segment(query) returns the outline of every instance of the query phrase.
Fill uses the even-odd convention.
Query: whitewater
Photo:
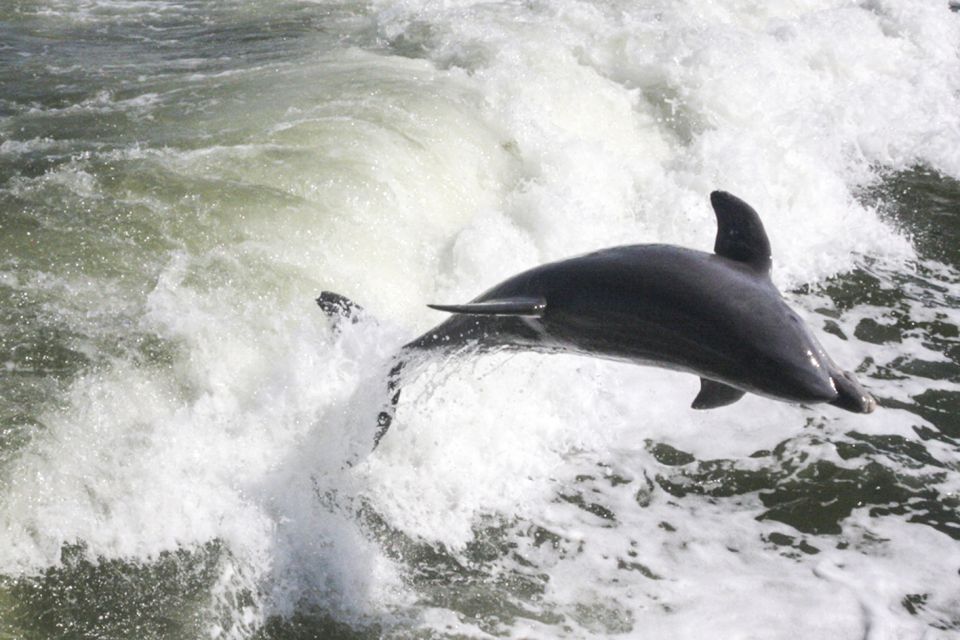
[[[940,0],[621,1],[13,0],[0,6],[0,638],[555,638],[941,640],[960,636],[960,15]],[[394,424],[375,452],[366,451],[385,365],[397,348],[445,318],[426,303],[466,301],[522,269],[608,246],[654,242],[710,251],[717,228],[707,195],[716,188],[739,195],[760,212],[772,245],[774,281],[838,363],[856,374],[881,405],[870,416],[755,397],[707,413],[689,409],[700,383],[691,375],[573,356],[499,353],[473,359],[437,358],[405,388]],[[334,327],[313,300],[328,289],[362,303],[365,320]]]

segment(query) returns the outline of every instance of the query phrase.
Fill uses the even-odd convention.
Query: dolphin
[[[688,372],[700,377],[700,391],[691,404],[693,409],[709,409],[730,405],[747,392],[790,403],[827,403],[855,413],[871,413],[877,403],[850,372],[844,371],[832,360],[801,318],[786,304],[770,277],[771,247],[758,213],[744,201],[722,190],[709,195],[718,225],[713,254],[665,244],[617,246],[535,267],[503,281],[466,304],[430,304],[428,307],[454,315],[401,348],[387,377],[388,403],[379,414],[374,448],[389,428],[399,399],[401,379],[405,365],[418,353],[518,349],[544,353],[572,353]],[[343,296],[325,291],[317,301],[329,315],[357,319],[358,306]]]

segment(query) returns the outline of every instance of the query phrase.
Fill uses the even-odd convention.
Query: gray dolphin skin
[[[388,380],[389,405],[380,413],[374,447],[392,423],[404,367],[416,353],[516,349],[547,353],[574,353],[688,372],[701,377],[701,389],[691,405],[695,410],[729,406],[748,392],[791,403],[827,403],[852,412],[870,413],[877,402],[850,373],[839,369],[798,315],[788,307],[770,279],[771,248],[759,216],[747,203],[728,193],[716,190],[710,197],[718,225],[714,254],[663,244],[618,246],[536,267],[509,278],[466,304],[428,306],[454,315],[400,349]],[[326,291],[317,301],[330,316],[352,317],[359,307],[341,296]]]

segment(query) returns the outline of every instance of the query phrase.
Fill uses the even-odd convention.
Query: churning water
[[[736,638],[939,639],[960,637],[960,16],[943,0],[513,0],[504,2],[383,0],[4,0],[0,19],[0,636],[15,638]],[[774,247],[774,279],[842,366],[856,370],[882,407],[862,417],[825,406],[793,406],[755,397],[705,414],[688,408],[699,387],[693,376],[569,356],[495,355],[470,361],[436,362],[406,391],[394,426],[376,452],[345,468],[344,457],[370,431],[371,387],[393,349],[443,319],[424,303],[467,300],[514,271],[615,243],[665,242],[709,250],[716,228],[706,195],[715,187],[732,191],[760,211]],[[312,300],[324,288],[352,296],[374,317],[335,334]]]

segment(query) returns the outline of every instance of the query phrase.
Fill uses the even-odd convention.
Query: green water
[[[395,571],[407,596],[374,614],[342,604],[334,587],[314,583],[276,595],[270,578],[246,577],[270,551],[236,542],[243,530],[208,524],[231,515],[234,502],[209,516],[203,492],[228,487],[246,498],[246,479],[316,443],[306,423],[326,418],[327,401],[295,408],[283,371],[313,364],[304,344],[331,361],[342,355],[311,333],[312,296],[327,286],[394,287],[378,304],[387,311],[420,307],[408,300],[458,277],[453,258],[469,212],[493,210],[529,196],[551,167],[530,167],[518,140],[531,133],[483,111],[503,99],[476,88],[489,54],[444,43],[426,20],[393,35],[390,10],[361,3],[43,3],[17,0],[0,9],[0,486],[4,522],[20,545],[0,579],[0,638],[326,638],[523,636],[639,634],[638,611],[671,621],[674,576],[660,568],[666,556],[644,555],[634,524],[647,521],[666,541],[698,539],[683,510],[726,509],[752,523],[741,550],[792,566],[835,552],[871,552],[871,532],[855,537],[850,521],[901,522],[940,533],[925,553],[947,555],[960,538],[960,181],[923,166],[881,171],[873,182],[850,190],[913,243],[917,258],[899,264],[883,256],[857,255],[856,268],[790,293],[825,330],[868,354],[856,372],[875,393],[896,433],[823,415],[805,418],[788,438],[740,457],[711,458],[641,434],[628,452],[569,448],[569,466],[552,475],[543,513],[483,511],[470,524],[470,541],[459,547],[405,530],[362,494],[315,508],[347,522]],[[196,540],[181,529],[154,539],[111,524],[152,490],[196,512]],[[896,613],[945,638],[960,631],[955,583],[900,593]],[[628,582],[649,598],[635,608],[597,597],[569,603],[555,594],[576,581],[557,569],[592,553],[600,558],[582,577],[614,592]],[[186,463],[170,472],[139,475],[129,467],[151,462],[156,441],[172,433],[183,438]],[[526,230],[545,247],[555,239],[553,228],[529,213]],[[143,523],[160,530],[183,514],[160,509]],[[480,269],[494,271],[509,252],[496,244]],[[595,553],[613,531],[624,552]],[[75,483],[23,471],[60,469]],[[467,626],[422,620],[437,610]],[[427,60],[441,47],[453,72]],[[243,460],[233,477],[221,458]],[[316,384],[335,388],[339,369]],[[286,352],[284,337],[304,336]],[[462,471],[427,482],[448,484]],[[190,412],[215,415],[207,425]]]

